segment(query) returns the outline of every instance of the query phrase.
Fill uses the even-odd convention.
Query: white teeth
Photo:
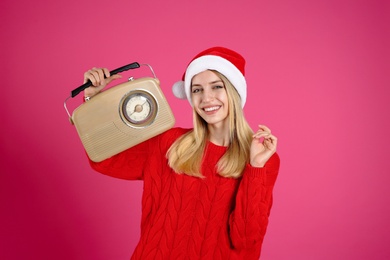
[[[213,111],[219,109],[219,106],[214,106],[216,107],[211,107],[205,108],[203,109],[207,112]]]

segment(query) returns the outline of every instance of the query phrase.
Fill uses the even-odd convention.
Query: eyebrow
[[[223,81],[221,80],[217,80],[213,81],[208,83],[208,84],[223,83]],[[199,84],[192,84],[191,87],[197,86],[201,86],[200,87],[203,85]]]

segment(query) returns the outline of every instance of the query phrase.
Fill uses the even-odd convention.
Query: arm
[[[273,189],[279,170],[280,160],[278,154],[274,153],[272,156],[262,168],[258,168],[247,165],[240,183],[236,197],[236,202],[234,211],[231,213],[229,222],[230,226],[230,235],[233,246],[238,249],[249,248],[260,250],[264,236],[265,235],[268,223],[268,219],[272,205],[272,195]]]
[[[267,127],[263,125],[259,125],[259,130],[254,134],[250,149],[250,163],[246,166],[236,197],[236,203],[235,208],[230,217],[230,227],[232,244],[236,248],[255,248],[260,251],[261,246],[266,230],[268,223],[268,218],[272,204],[272,194],[274,185],[279,171],[280,159],[276,152],[277,142],[277,138],[271,134],[271,130]]]
[[[93,169],[101,173],[114,177],[125,179],[142,179],[142,171],[145,158],[148,153],[148,143],[144,142],[101,162],[94,162],[89,159],[90,164]],[[107,68],[93,68],[84,73],[84,84],[89,80],[92,82],[92,86],[85,89],[84,92],[84,97],[91,98],[101,91],[113,80],[121,78],[121,75],[118,74],[111,76]]]
[[[152,138],[126,150],[105,160],[101,162],[94,162],[89,159],[89,163],[94,170],[103,174],[122,179],[131,180],[139,180],[143,179],[143,171],[145,163],[147,160],[150,153],[150,149],[151,143],[155,142],[157,138]]]
[[[144,179],[144,174],[147,174],[148,170],[150,171],[153,162],[164,161],[166,153],[169,148],[176,139],[190,130],[191,129],[173,128],[163,133],[145,141],[118,154],[101,162],[94,162],[90,160],[90,164],[93,169],[103,174],[118,178],[130,180],[137,180]]]

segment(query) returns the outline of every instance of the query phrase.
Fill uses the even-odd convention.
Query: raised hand
[[[254,133],[253,138],[251,145],[250,152],[250,164],[254,167],[263,167],[270,157],[276,152],[277,144],[277,138],[271,134],[271,130],[267,127],[263,125],[259,125],[258,131]]]
[[[110,71],[106,68],[95,68],[95,67],[90,70],[84,73],[84,83],[86,83],[89,79],[92,83],[92,86],[85,89],[84,92],[84,96],[89,98],[92,97],[98,93],[105,87],[113,80],[121,78],[121,74],[116,74],[112,76],[110,76]]]

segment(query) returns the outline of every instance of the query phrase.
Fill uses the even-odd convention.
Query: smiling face
[[[227,94],[224,83],[219,76],[210,70],[206,70],[196,75],[192,78],[191,91],[191,98],[193,106],[196,111],[209,125],[220,126],[226,126],[228,119],[229,110],[228,105],[228,99]]]

